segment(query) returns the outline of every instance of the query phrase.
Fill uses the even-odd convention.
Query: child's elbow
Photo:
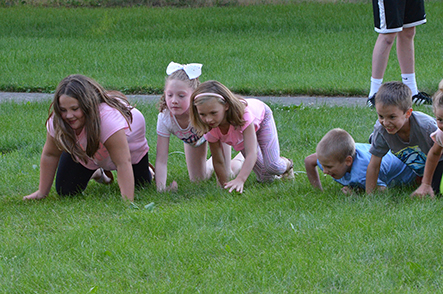
[[[308,156],[304,159],[304,162],[306,168],[311,168],[317,166],[316,154],[312,154]]]

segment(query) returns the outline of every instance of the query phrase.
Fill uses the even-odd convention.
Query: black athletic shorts
[[[373,7],[375,31],[382,34],[399,32],[406,28],[414,27],[426,23],[426,15],[424,5],[424,0],[373,0]]]

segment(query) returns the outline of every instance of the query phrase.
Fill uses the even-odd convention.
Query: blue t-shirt
[[[407,185],[415,181],[416,175],[411,168],[410,168],[389,151],[382,159],[377,185],[380,186],[391,187],[403,185]],[[367,168],[371,158],[371,154],[369,151],[371,144],[356,143],[356,154],[352,164],[351,171],[346,173],[341,179],[333,179],[344,186],[349,186],[353,188],[358,188],[365,189],[366,175]],[[319,168],[323,171],[322,167],[318,160],[317,161]]]

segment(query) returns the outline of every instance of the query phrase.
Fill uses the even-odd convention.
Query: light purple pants
[[[271,109],[265,104],[265,114],[264,119],[260,125],[260,129],[256,132],[257,138],[257,160],[253,169],[259,182],[273,181],[275,179],[275,175],[281,175],[287,170],[287,163],[284,159],[280,157],[280,150],[277,130]],[[246,158],[244,149],[241,152]]]

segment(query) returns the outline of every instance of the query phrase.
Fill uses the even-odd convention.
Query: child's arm
[[[164,137],[157,135],[157,141],[156,160],[155,167],[156,171],[155,178],[157,189],[158,192],[171,191],[175,191],[178,187],[177,182],[173,181],[170,186],[166,187],[167,177],[167,165],[169,149],[169,145],[170,137]]]
[[[104,146],[105,146],[110,156],[112,161],[115,165],[117,169],[117,173],[118,183],[122,197],[125,200],[134,201],[134,191],[135,187],[134,180],[134,175],[132,167],[131,159],[131,155],[126,135],[124,129],[121,129],[113,134],[104,142]]]
[[[219,141],[211,143],[210,141],[209,144],[210,150],[213,163],[214,171],[217,177],[219,183],[222,188],[228,180],[229,178],[229,173],[227,172],[227,168],[225,165],[225,161],[223,151],[221,144],[223,144]]]
[[[417,196],[418,197],[422,197],[428,195],[434,198],[434,192],[431,185],[432,181],[433,175],[437,166],[443,150],[443,147],[435,143],[428,152],[426,161],[425,166],[424,175],[422,179],[421,184],[411,195],[411,197]]]
[[[381,161],[382,161],[382,157],[377,157],[379,156],[372,155],[369,163],[367,168],[366,177],[366,193],[369,194],[377,190],[377,181],[380,169]]]
[[[55,174],[62,151],[59,150],[56,145],[53,137],[47,134],[47,138],[42,153],[40,163],[40,176],[39,189],[35,192],[31,194],[24,197],[23,200],[38,199],[42,199],[46,197],[49,193],[54,179]]]
[[[244,140],[245,160],[241,169],[239,173],[235,179],[225,184],[223,188],[228,189],[230,193],[234,190],[241,193],[243,192],[243,186],[252,171],[252,170],[256,163],[257,159],[257,138],[253,123],[251,124],[244,130],[243,134]]]
[[[323,191],[317,168],[317,155],[318,154],[314,153],[305,158],[305,167],[307,174],[308,179],[311,185],[315,188],[319,189]]]

